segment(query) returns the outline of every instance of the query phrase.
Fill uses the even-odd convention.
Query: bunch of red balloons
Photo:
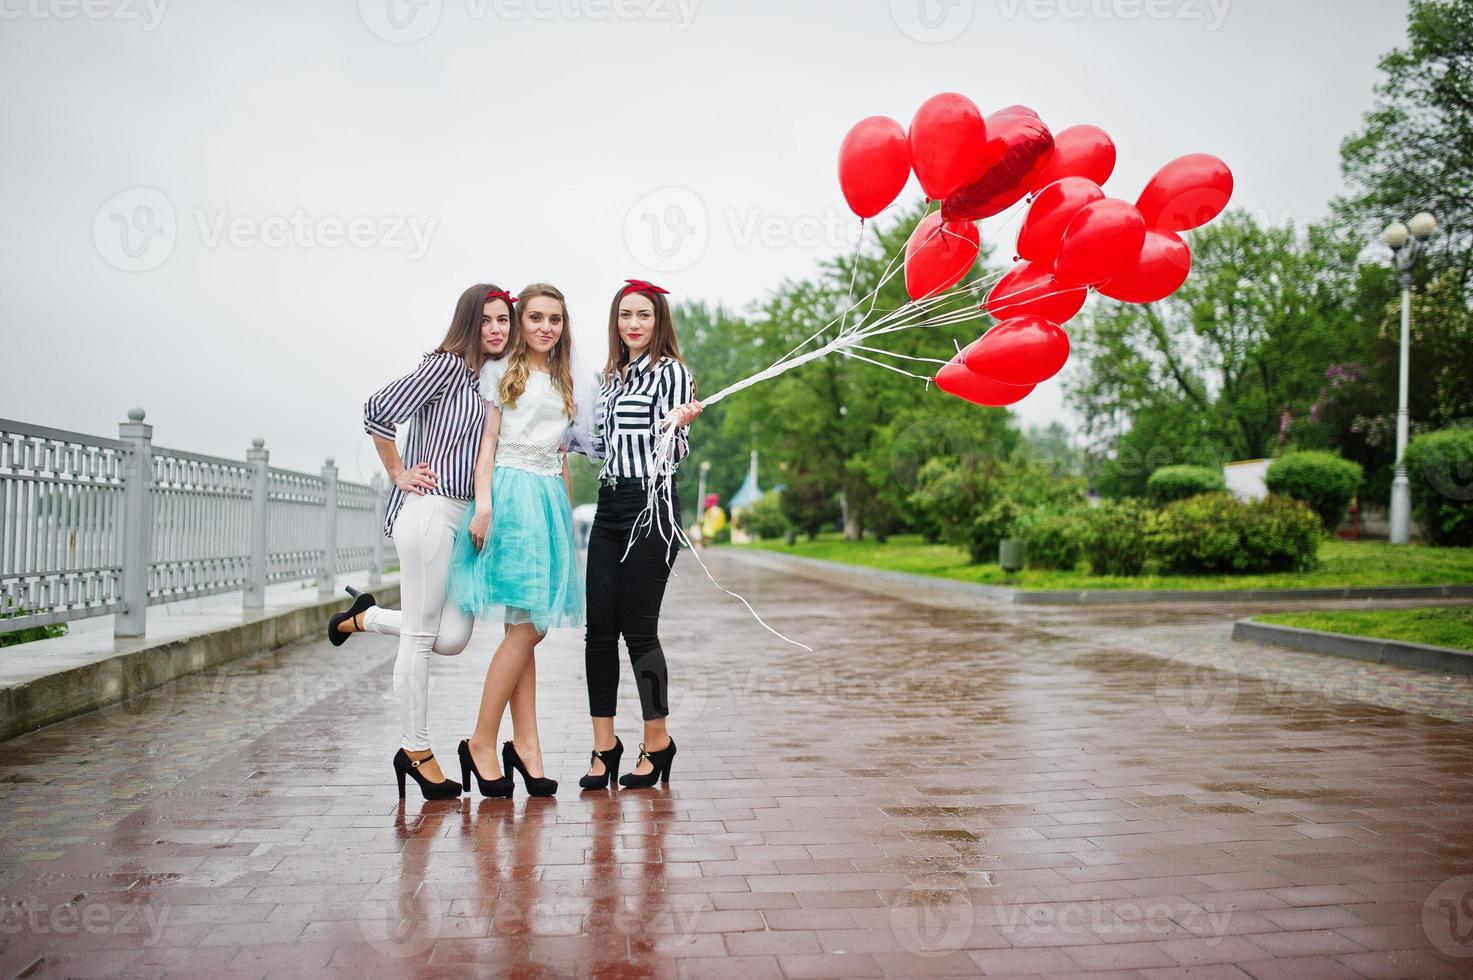
[[[1179,289],[1190,271],[1191,254],[1179,233],[1205,224],[1224,210],[1233,190],[1233,176],[1224,161],[1207,154],[1192,154],[1170,161],[1153,176],[1134,204],[1106,196],[1101,186],[1113,172],[1117,151],[1107,132],[1082,124],[1053,134],[1032,109],[1013,105],[984,117],[970,98],[944,92],[924,102],[907,130],[887,116],[862,119],[848,133],[839,152],[839,181],[849,207],[862,219],[873,217],[896,200],[913,171],[928,198],[942,203],[918,222],[905,247],[905,283],[913,301],[936,296],[963,280],[981,252],[977,221],[999,213],[1031,194],[1031,202],[1017,237],[1017,262],[989,292],[982,306],[997,323],[938,372],[934,380],[945,391],[981,405],[1014,404],[1065,366],[1070,342],[1061,325],[1080,312],[1090,288],[1110,298],[1133,303],[1157,302]]]

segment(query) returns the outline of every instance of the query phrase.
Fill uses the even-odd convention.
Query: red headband
[[[488,302],[494,299],[503,299],[509,306],[516,303],[518,298],[510,294],[504,290],[489,290],[485,298],[484,302]]]
[[[668,290],[644,280],[634,279],[628,279],[624,281],[629,285],[626,285],[620,294],[621,297],[632,291],[637,291],[668,295]]]

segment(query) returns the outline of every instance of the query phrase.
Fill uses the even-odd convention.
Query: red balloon
[[[1086,205],[1105,198],[1104,191],[1095,183],[1083,177],[1066,177],[1041,189],[1029,208],[1017,238],[1017,251],[1020,256],[1050,267],[1057,254],[1062,236],[1071,219]]]
[[[1188,246],[1173,233],[1148,230],[1138,258],[1134,265],[1099,286],[1099,291],[1106,296],[1130,303],[1151,303],[1165,298],[1177,290],[1187,278],[1191,265],[1191,255]]]
[[[904,187],[911,172],[910,151],[906,132],[898,122],[886,116],[870,116],[855,124],[847,134],[840,148],[838,167],[840,184],[846,200],[852,211],[862,219],[873,217],[894,201]]]
[[[943,211],[948,219],[978,220],[1000,212],[1018,201],[1030,190],[1046,162],[1054,141],[1047,127],[1032,110],[1022,106],[1011,106],[989,115],[986,120],[987,142],[982,174],[943,200]]]
[[[1020,316],[1005,321],[989,329],[969,351],[963,361],[968,369],[1006,384],[1033,385],[1048,379],[1058,372],[1067,361],[1070,348],[1068,336],[1057,323],[1034,316]]]
[[[1176,233],[1198,227],[1210,221],[1224,210],[1232,194],[1234,183],[1231,171],[1223,161],[1213,155],[1198,153],[1180,157],[1163,166],[1149,181],[1136,204],[1148,226],[1157,231]]]
[[[1065,177],[1076,176],[1090,180],[1102,186],[1112,173],[1116,162],[1116,148],[1108,134],[1100,128],[1090,125],[1077,125],[1065,129],[1054,135],[1053,152],[1031,189],[1037,190]]]
[[[1084,287],[1062,287],[1056,281],[1047,266],[1024,260],[1003,276],[988,294],[984,304],[987,312],[999,321],[1025,315],[1032,315],[1061,324],[1066,322],[1078,313],[1084,304],[1088,290]]]
[[[906,244],[905,277],[907,292],[914,301],[938,294],[959,282],[974,265],[980,251],[980,237],[977,227],[970,222],[944,220],[939,210],[928,213],[918,224]]]
[[[985,167],[984,153],[987,145],[987,126],[977,106],[969,99],[957,93],[941,93],[924,102],[913,118],[908,137],[911,160],[922,188],[930,199],[941,199],[980,176]]]
[[[1054,266],[1054,278],[1064,286],[1093,285],[1104,282],[1133,265],[1140,253],[1145,238],[1145,222],[1135,207],[1119,199],[1108,198],[1085,205],[1070,221],[1063,235]]]
[[[975,347],[979,341],[972,344],[940,369],[934,377],[937,386],[948,393],[977,404],[998,407],[1015,403],[1033,391],[1033,385],[1018,386],[1008,385],[968,370],[962,362],[964,355]]]

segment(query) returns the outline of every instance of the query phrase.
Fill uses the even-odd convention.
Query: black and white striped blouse
[[[474,498],[474,468],[487,408],[478,389],[478,379],[460,355],[442,351],[426,355],[416,370],[375,392],[364,405],[365,432],[394,440],[397,426],[410,421],[410,429],[402,455],[406,468],[426,462],[437,479],[435,488],[425,493],[469,500]],[[391,536],[395,520],[407,495],[397,486],[391,488],[384,523],[384,533]]]
[[[654,447],[662,432],[664,418],[667,412],[694,399],[694,378],[686,366],[678,360],[666,357],[653,367],[647,350],[628,365],[623,379],[617,373],[603,382],[599,393],[599,427],[594,440],[595,454],[604,457],[600,480],[616,477],[647,479]],[[677,463],[689,453],[688,428],[680,425],[676,430],[673,459]]]

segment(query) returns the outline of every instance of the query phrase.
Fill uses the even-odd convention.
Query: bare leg
[[[499,778],[501,774],[497,741],[501,721],[512,694],[530,661],[541,636],[531,623],[509,626],[488,667],[474,733],[469,740],[469,747],[477,768],[486,779]]]
[[[536,663],[534,650],[513,690],[510,701],[513,731],[513,741],[517,752],[531,775],[540,777],[545,775],[540,747],[540,741],[536,713]]]

